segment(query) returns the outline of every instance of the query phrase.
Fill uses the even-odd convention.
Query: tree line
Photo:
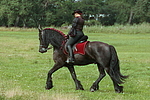
[[[39,24],[43,26],[55,26],[70,25],[72,22],[73,17],[72,14],[73,10],[77,9],[81,9],[83,12],[83,16],[89,26],[90,25],[100,24],[103,25],[125,24],[137,24],[145,22],[150,22],[150,1],[148,0],[1,0],[0,3],[0,26],[13,27],[37,27]]]

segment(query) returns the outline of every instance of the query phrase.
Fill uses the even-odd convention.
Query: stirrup
[[[71,57],[67,58],[66,64],[67,63],[74,63],[74,61],[75,63],[74,58],[69,58]]]

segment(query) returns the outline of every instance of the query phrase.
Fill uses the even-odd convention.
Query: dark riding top
[[[75,30],[82,31],[84,24],[84,19],[81,17],[75,17],[72,24],[72,27],[69,33],[70,34]]]
[[[78,40],[82,38],[84,35],[83,30],[82,32],[84,24],[84,19],[81,17],[75,17],[73,20],[72,27],[69,32],[68,34],[70,37],[68,41],[67,40],[67,45],[71,45],[72,47],[77,41],[78,43]]]

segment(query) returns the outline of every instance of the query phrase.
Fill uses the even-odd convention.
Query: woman
[[[82,11],[78,9],[77,10],[73,10],[75,11],[71,14],[74,15],[73,24],[72,22],[72,27],[69,32],[68,35],[69,35],[69,39],[66,44],[67,49],[69,53],[69,57],[66,62],[69,63],[74,63],[74,56],[72,48],[73,45],[78,42],[78,40],[82,38],[84,35],[83,30],[82,32],[84,24],[84,19],[82,17]]]

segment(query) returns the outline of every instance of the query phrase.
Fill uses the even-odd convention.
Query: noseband
[[[48,48],[45,48],[44,45],[39,45],[39,47],[40,47],[44,50],[46,50],[44,51],[54,48],[52,46]]]

